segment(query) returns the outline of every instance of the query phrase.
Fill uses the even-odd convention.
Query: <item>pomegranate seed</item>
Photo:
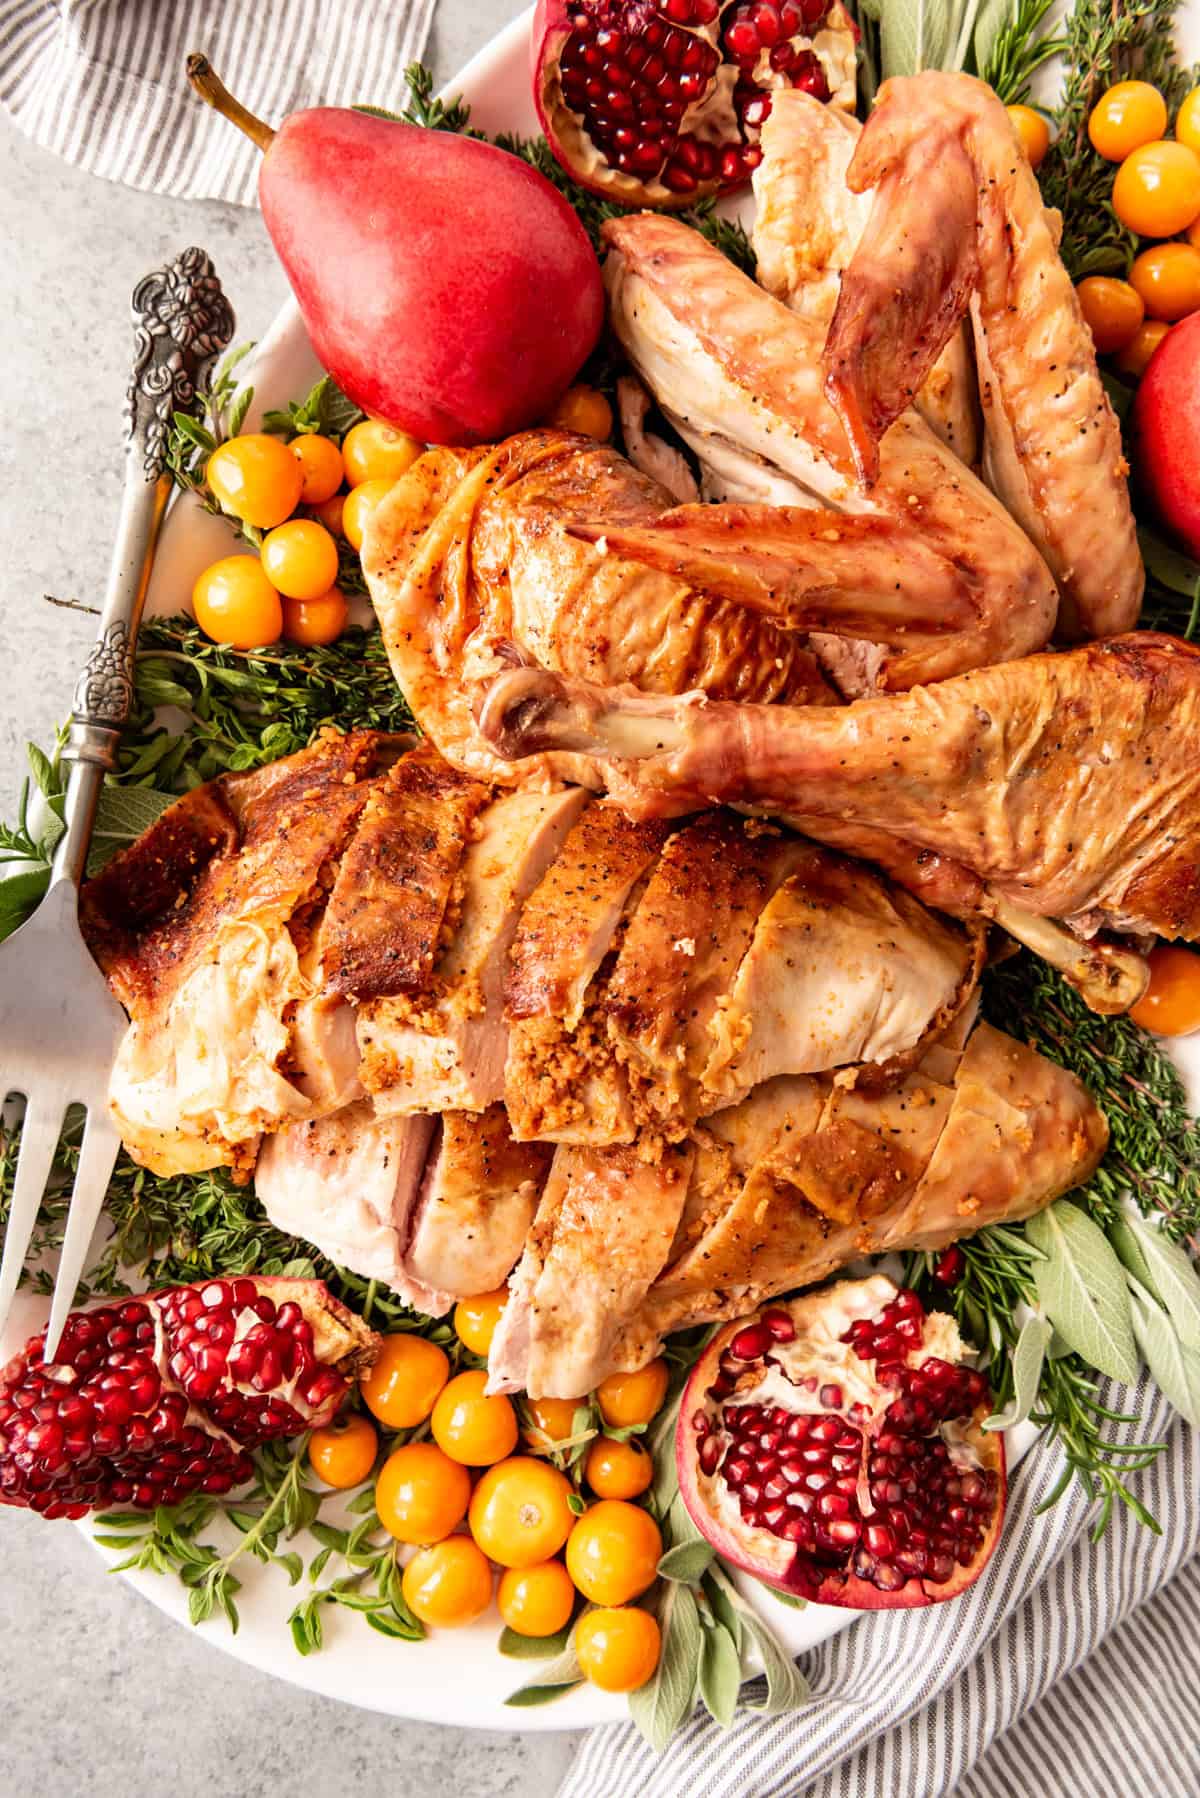
[[[753,6],[750,13],[750,21],[756,32],[760,44],[768,49],[778,42],[781,35],[781,24],[777,8],[767,0],[761,0],[761,3]]]
[[[794,1324],[789,1314],[785,1311],[777,1309],[770,1309],[762,1313],[760,1322],[767,1331],[772,1341],[783,1344],[793,1341],[796,1333]]]
[[[840,1410],[843,1403],[843,1394],[841,1386],[830,1382],[820,1388],[819,1397],[822,1406],[830,1410]]]
[[[949,1288],[956,1285],[962,1276],[965,1266],[965,1256],[957,1244],[952,1244],[942,1254],[934,1266],[934,1278],[941,1284]]]
[[[896,1541],[890,1529],[881,1524],[867,1524],[864,1536],[865,1544],[869,1552],[877,1558],[890,1560],[896,1552]]]
[[[736,1333],[729,1344],[729,1351],[738,1361],[747,1362],[761,1359],[769,1345],[769,1334],[761,1325],[751,1325]]]
[[[743,56],[749,59],[756,57],[759,47],[759,41],[756,29],[747,17],[740,13],[725,34],[726,47],[736,56]]]
[[[698,1458],[700,1466],[705,1474],[711,1476],[716,1472],[721,1457],[722,1447],[719,1436],[711,1432],[701,1440]]]

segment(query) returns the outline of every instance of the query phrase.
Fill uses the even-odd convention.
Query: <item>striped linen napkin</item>
[[[256,198],[259,151],[191,95],[183,78],[186,53],[202,49],[248,109],[270,123],[303,106],[364,101],[387,106],[403,93],[402,71],[424,49],[435,0],[0,0],[0,107],[32,141],[91,172],[133,187],[185,198],[214,198],[252,205]]]
[[[559,1792],[561,1798],[891,1798],[1190,1798],[1200,1792],[1200,1434],[1177,1422],[1155,1387],[1145,1380],[1125,1408],[1141,1417],[1136,1440],[1168,1440],[1167,1451],[1136,1478],[1138,1494],[1162,1525],[1156,1538],[1119,1506],[1104,1537],[1094,1544],[1088,1532],[1094,1513],[1075,1486],[1047,1514],[1035,1515],[1062,1471],[1060,1450],[1048,1441],[1037,1444],[1012,1477],[1003,1543],[977,1585],[961,1600],[920,1612],[879,1613],[800,1658],[813,1695],[803,1710],[765,1721],[742,1711],[726,1734],[699,1712],[658,1757],[629,1724],[593,1730]]]

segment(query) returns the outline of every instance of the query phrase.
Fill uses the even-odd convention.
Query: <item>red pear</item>
[[[264,219],[294,291],[316,354],[345,393],[364,410],[427,442],[464,445],[493,440],[542,420],[571,382],[598,339],[605,311],[598,261],[575,212],[551,184],[519,158],[484,142],[343,108],[315,108],[293,114],[274,132],[229,97],[203,57],[193,56],[187,70],[197,92],[253,137],[265,151],[258,188]]]

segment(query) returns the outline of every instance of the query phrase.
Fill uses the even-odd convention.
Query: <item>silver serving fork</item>
[[[132,702],[135,643],[158,534],[172,485],[166,469],[167,432],[173,410],[190,407],[202,365],[228,345],[235,321],[206,253],[190,247],[166,267],[140,280],[131,298],[136,348],[125,411],[125,476],[120,516],[97,639],[76,687],[64,760],[70,764],[64,807],[65,827],[54,853],[48,890],[34,915],[0,946],[0,1095],[19,1093],[26,1102],[11,1208],[0,1267],[0,1331],[8,1318],[69,1105],[83,1106],[86,1120],[46,1337],[45,1360],[52,1360],[71,1306],[120,1145],[107,1103],[110,1072],[127,1020],[84,943],[78,924],[78,897],[105,772],[115,768],[118,742]]]

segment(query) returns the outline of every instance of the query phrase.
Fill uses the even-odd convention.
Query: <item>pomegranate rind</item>
[[[710,1404],[710,1390],[736,1337],[759,1324],[766,1313],[786,1313],[792,1320],[798,1340],[806,1335],[813,1320],[830,1307],[842,1307],[836,1321],[872,1316],[900,1295],[892,1282],[879,1274],[862,1281],[845,1281],[789,1301],[771,1300],[753,1313],[729,1323],[713,1340],[691,1372],[680,1404],[676,1434],[676,1468],[681,1498],[695,1526],[723,1560],[779,1592],[804,1598],[806,1602],[864,1611],[921,1608],[957,1597],[975,1583],[990,1560],[1002,1532],[1007,1496],[1007,1468],[1003,1435],[982,1429],[993,1409],[990,1401],[976,1405],[964,1434],[983,1473],[995,1476],[993,1510],[981,1541],[967,1566],[956,1564],[950,1577],[940,1582],[914,1576],[892,1591],[885,1590],[847,1568],[831,1568],[821,1574],[818,1561],[803,1556],[781,1537],[765,1544],[765,1552],[755,1556],[744,1537],[753,1533],[762,1545],[765,1532],[716,1514],[712,1500],[713,1480],[702,1470],[693,1419]]]
[[[715,195],[736,191],[748,183],[749,173],[732,182],[721,178],[699,179],[686,193],[673,190],[658,175],[644,180],[613,166],[587,132],[580,117],[567,102],[562,83],[562,55],[572,32],[572,0],[538,0],[531,31],[531,78],[533,99],[541,130],[556,161],[579,187],[611,202],[633,208],[684,211]],[[811,51],[821,65],[830,93],[827,103],[852,111],[856,102],[857,29],[841,0],[833,0],[818,32],[795,39],[798,45]],[[714,87],[726,86],[723,73],[733,66],[722,58],[714,77]],[[723,103],[719,92],[710,96],[717,105]],[[789,85],[782,74],[774,84]]]

